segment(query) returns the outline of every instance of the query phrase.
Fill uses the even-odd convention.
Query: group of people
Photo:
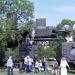
[[[32,68],[33,60],[30,56],[23,57],[22,55],[22,58],[20,60],[20,64],[19,69],[20,67],[20,72],[26,71],[27,72],[31,72]]]
[[[49,68],[48,63],[45,57],[41,58],[43,59],[37,60],[35,57],[34,59],[29,56],[25,56],[27,57],[23,57],[20,59],[20,63],[19,68],[20,72],[22,72],[26,71],[28,73],[33,72],[37,73],[41,71],[43,71],[49,73],[49,69],[47,68]],[[60,71],[60,75],[67,75],[67,68],[66,67],[70,68],[69,67],[69,66],[67,62],[65,57],[62,57],[61,59],[60,66],[58,63],[55,58],[53,65],[53,70],[52,68],[53,72],[52,74],[58,75],[59,69]],[[14,64],[13,61],[12,56],[9,56],[8,60],[7,61],[7,69],[8,75],[13,75],[13,68]]]
[[[42,59],[38,60],[38,59],[34,57],[34,58],[29,57],[31,56],[25,56],[27,57],[22,57],[20,61],[20,72],[27,71],[25,72],[30,72],[34,71],[36,73],[42,71],[42,69],[46,72],[48,72],[48,64],[46,58],[44,56]]]

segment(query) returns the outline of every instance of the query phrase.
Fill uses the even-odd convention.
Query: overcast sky
[[[68,19],[75,20],[75,0],[30,0],[34,3],[35,13],[34,11],[35,19],[38,18],[46,18],[47,25],[51,25],[52,27],[52,25],[56,26],[57,24],[61,22],[62,19]]]

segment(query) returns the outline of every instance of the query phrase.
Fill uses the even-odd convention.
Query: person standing
[[[20,59],[20,69],[19,67],[20,74],[22,71],[23,73],[25,69],[24,64],[24,57],[23,55]]]
[[[67,66],[69,69],[69,66],[67,62],[65,57],[62,57],[60,65],[59,69],[60,68],[61,75],[67,75]]]
[[[32,67],[33,59],[29,56],[27,56],[26,59],[25,64],[26,62],[26,71],[27,73],[32,71]]]
[[[58,75],[58,70],[59,66],[57,61],[54,57],[53,66],[53,74]]]
[[[32,66],[33,60],[29,55],[28,64],[29,68],[29,72],[32,72]]]
[[[27,61],[27,57],[28,56],[24,57],[24,66],[25,64],[24,68],[25,66],[25,72],[27,69],[27,65],[28,59]]]
[[[42,60],[42,65],[45,72],[45,57],[43,57]]]
[[[38,73],[39,71],[39,63],[36,59],[35,66],[35,73]]]
[[[49,72],[48,69],[48,63],[45,57],[44,56],[42,60],[42,64],[44,71],[44,72],[48,73]]]
[[[13,63],[12,56],[9,56],[9,57],[7,61],[7,69],[8,75],[13,75]]]
[[[43,67],[42,64],[42,60],[40,58],[39,63],[39,71],[41,72]]]

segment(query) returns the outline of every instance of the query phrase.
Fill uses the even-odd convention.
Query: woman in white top
[[[65,57],[62,57],[60,65],[61,73],[61,75],[67,75],[67,66],[69,69],[69,66],[67,62]]]

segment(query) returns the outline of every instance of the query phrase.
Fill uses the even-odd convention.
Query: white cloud
[[[75,6],[55,6],[57,7],[53,7],[53,9],[55,12],[68,13],[75,13]]]

